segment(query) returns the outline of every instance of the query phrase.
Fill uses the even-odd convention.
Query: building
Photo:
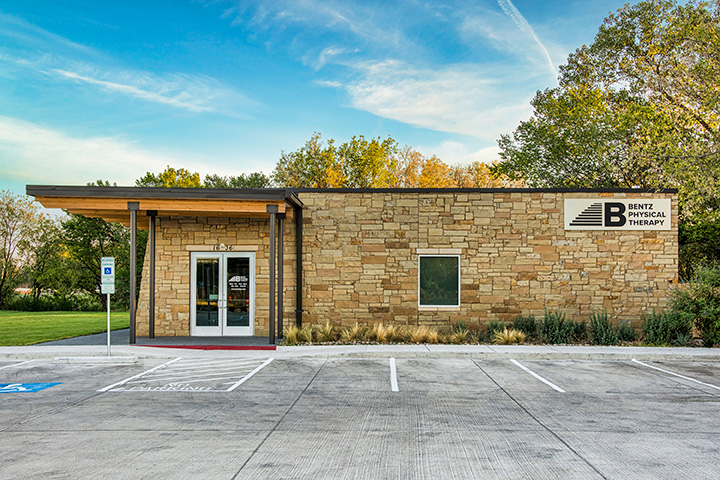
[[[249,335],[274,337],[287,323],[344,325],[377,324],[450,326],[459,320],[468,323],[515,319],[520,314],[542,315],[545,309],[559,310],[578,320],[593,311],[606,311],[617,319],[639,325],[643,313],[664,308],[669,286],[678,281],[677,194],[675,190],[604,189],[191,189],[169,188],[27,186],[27,192],[46,207],[62,209],[150,230],[139,300],[131,316],[131,336],[187,336]]]

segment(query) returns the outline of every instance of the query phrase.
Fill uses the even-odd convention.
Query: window
[[[419,307],[460,307],[460,257],[456,255],[449,256],[435,255],[420,255],[419,260]]]

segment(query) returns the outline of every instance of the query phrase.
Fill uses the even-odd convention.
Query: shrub
[[[466,329],[460,328],[456,328],[451,334],[449,338],[450,342],[456,344],[463,344],[469,342],[471,339],[471,334],[469,330],[465,328]]]
[[[494,337],[496,332],[501,332],[506,328],[505,321],[500,321],[492,320],[486,325],[485,338],[490,343]]]
[[[522,332],[530,339],[535,338],[537,334],[538,326],[534,316],[532,315],[527,316],[519,315],[514,323],[513,328]]]
[[[410,337],[410,341],[414,343],[424,343],[430,330],[427,326],[419,326],[411,333]]]
[[[670,308],[678,315],[689,318],[693,321],[707,347],[720,343],[720,265],[713,268],[703,267],[698,269],[695,278],[679,288],[673,290],[670,295]]]
[[[328,321],[325,325],[317,330],[317,336],[319,341],[326,342],[332,342],[336,340],[336,333],[334,328]]]
[[[306,343],[313,343],[313,327],[309,325],[302,328],[298,332],[297,337],[299,342]]]
[[[44,294],[36,299],[30,295],[15,294],[6,300],[5,309],[11,310],[37,312],[40,311],[103,311],[104,309],[98,298],[98,297],[80,293],[67,296],[52,294]]]
[[[596,345],[616,345],[618,342],[618,335],[617,333],[611,324],[607,312],[593,312],[590,314],[589,331],[589,335],[591,344]]]
[[[300,330],[296,325],[292,325],[284,328],[284,338],[283,345],[294,345],[298,344],[298,334]]]
[[[341,333],[340,337],[343,342],[354,342],[362,340],[364,336],[364,331],[363,327],[361,327],[356,323],[353,327],[345,328]]]
[[[512,344],[523,343],[525,340],[525,334],[518,330],[514,329],[510,329],[504,328],[503,331],[498,331],[494,333],[493,339],[493,343],[498,344],[510,345]]]
[[[637,338],[636,332],[632,325],[626,323],[618,325],[617,334],[619,342],[634,342]]]
[[[549,344],[566,344],[575,341],[585,341],[587,334],[587,326],[585,322],[576,322],[571,320],[567,320],[564,313],[551,311],[546,310],[539,326],[539,334],[542,341]]]
[[[643,341],[648,344],[653,345],[666,345],[677,344],[684,341],[690,334],[692,327],[692,317],[684,313],[679,313],[671,311],[664,311],[659,313],[655,312],[643,316]]]
[[[381,323],[374,326],[367,334],[368,340],[372,341],[376,341],[379,343],[385,343],[392,340],[395,328],[396,327],[386,327]]]

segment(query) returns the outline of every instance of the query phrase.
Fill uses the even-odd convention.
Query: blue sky
[[[509,133],[531,114],[530,102],[536,90],[556,86],[556,70],[576,48],[591,41],[608,12],[619,9],[625,1],[551,0],[484,0],[439,2],[405,1],[287,0],[85,1],[3,0],[0,4],[0,188],[23,194],[25,184],[83,184],[100,178],[130,186],[147,171],[160,172],[168,165],[208,174],[230,175],[260,171],[270,174],[282,151],[296,150],[316,131],[342,142],[356,135],[388,137],[452,164],[497,159],[496,139],[503,133]]]

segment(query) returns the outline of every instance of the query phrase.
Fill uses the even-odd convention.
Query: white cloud
[[[100,89],[111,94],[119,94],[196,113],[212,112],[230,116],[247,118],[247,109],[257,106],[257,102],[210,76],[175,72],[159,74],[119,66],[117,61],[91,48],[75,43],[27,22],[8,15],[0,14],[0,40],[4,37],[19,42],[22,46],[4,46],[0,42],[0,76],[20,81],[34,75],[33,80],[41,79],[45,83],[61,81]]]
[[[529,76],[523,71],[507,72],[500,65],[492,66],[457,65],[433,69],[418,69],[398,61],[386,61],[374,63],[355,64],[353,68],[359,73],[360,80],[344,85],[349,95],[353,107],[373,113],[379,116],[434,130],[463,134],[486,140],[495,141],[500,134],[512,131],[520,121],[528,118],[532,110],[528,102],[532,96],[522,92],[529,90],[521,83]],[[522,78],[519,85],[513,85],[512,77]]]
[[[197,113],[214,111],[219,107],[214,104],[217,98],[229,94],[226,90],[210,83],[215,83],[212,79],[173,74],[165,78],[158,78],[145,74],[133,75],[128,72],[121,72],[119,75],[125,83],[103,79],[112,76],[108,74],[101,74],[100,78],[95,78],[75,72],[61,69],[52,69],[51,71],[61,77],[78,82],[97,86],[107,91],[123,94],[149,101],[184,109]]]
[[[148,171],[160,172],[168,165],[178,168],[182,167],[192,171],[203,171],[206,167],[206,163],[171,156],[143,149],[121,139],[110,137],[98,137],[78,138],[32,123],[0,115],[0,177],[6,181],[33,184],[65,184],[82,185],[98,179],[105,179],[123,185],[134,185],[134,181]]]
[[[466,143],[462,143],[455,141],[449,140],[443,142],[438,145],[420,145],[415,148],[421,153],[426,156],[430,156],[435,155],[449,165],[462,164],[468,164],[477,161],[489,164],[499,159],[500,148],[496,146],[489,146],[477,148],[473,148]]]
[[[296,24],[307,26],[309,31],[329,31],[341,33],[345,35],[350,34],[356,38],[371,44],[387,46],[403,44],[408,41],[397,26],[377,21],[377,16],[382,16],[385,12],[378,12],[377,6],[364,5],[360,2],[337,0],[275,0],[271,2],[261,1],[251,2],[235,0],[233,7],[225,10],[223,17],[230,18],[233,25],[250,23],[265,29],[273,28],[277,31],[282,31],[285,25]],[[393,8],[391,4],[387,4],[385,9]]]
[[[549,68],[557,78],[557,72],[548,51],[536,34],[533,29],[520,12],[510,0],[498,0],[498,3],[503,10],[512,20],[520,30],[531,37],[540,49],[547,61]]]

